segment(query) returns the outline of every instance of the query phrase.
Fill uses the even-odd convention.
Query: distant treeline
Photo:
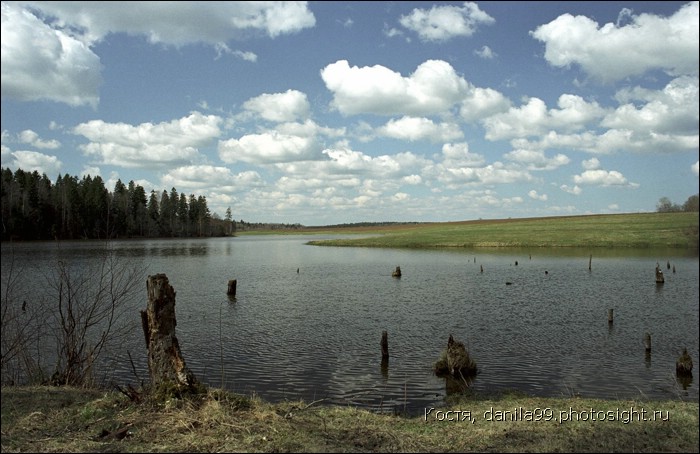
[[[699,212],[699,196],[697,193],[696,195],[690,196],[683,205],[679,205],[674,203],[667,197],[662,197],[657,204],[657,212]]]
[[[297,230],[307,228],[301,224],[268,223],[264,223],[260,222],[254,223],[245,222],[243,219],[239,221],[234,221],[235,227],[235,231],[241,231],[270,230]]]
[[[210,213],[205,196],[179,194],[175,188],[158,194],[153,190],[148,196],[143,187],[130,181],[126,186],[121,180],[117,181],[112,192],[108,191],[101,176],[85,176],[81,179],[69,175],[59,176],[54,184],[45,174],[41,175],[36,171],[28,172],[18,169],[14,173],[8,168],[3,168],[1,184],[1,240],[86,239],[96,239],[142,237],[196,237],[232,235],[237,224],[230,219],[230,208],[227,212],[227,220]]]

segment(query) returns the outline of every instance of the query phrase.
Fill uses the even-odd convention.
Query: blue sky
[[[440,221],[654,211],[661,196],[679,204],[698,192],[699,107],[699,2],[177,2],[103,2],[2,2],[2,167],[44,172],[53,182],[59,174],[102,176],[111,192],[117,179],[142,185],[147,192],[169,190],[206,196],[211,211],[223,217],[228,206],[237,220],[318,225],[372,221]]]

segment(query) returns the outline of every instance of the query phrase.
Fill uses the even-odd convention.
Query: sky
[[[699,118],[699,2],[526,2],[185,2],[2,2],[1,167],[44,173],[53,181],[60,175],[101,177],[111,192],[117,180],[136,183],[159,194],[166,190],[206,197],[210,211],[223,218],[229,206],[235,220],[323,225],[363,222],[434,222],[594,214],[653,212],[663,196],[680,205],[698,192]]]

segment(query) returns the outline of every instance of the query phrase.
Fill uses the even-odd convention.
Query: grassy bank
[[[376,233],[380,235],[368,237],[309,242],[316,245],[405,248],[459,247],[464,248],[497,247],[576,247],[599,248],[667,248],[698,249],[698,213],[684,213],[652,213],[515,219],[487,220],[396,226],[357,229],[337,229],[334,233]],[[323,231],[330,234],[334,231]]]
[[[289,402],[270,404],[260,400],[210,389],[207,394],[179,400],[135,403],[118,393],[51,387],[10,387],[2,389],[2,452],[352,452],[466,452],[470,451],[517,452],[698,452],[698,403],[677,401],[617,401],[576,398],[540,398],[511,394],[494,397],[463,396],[439,409],[426,409],[423,414],[413,417],[379,414],[348,407],[328,406],[322,403]]]

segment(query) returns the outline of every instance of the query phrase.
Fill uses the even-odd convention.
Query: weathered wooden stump
[[[477,365],[470,356],[468,351],[463,343],[455,340],[451,334],[448,340],[447,348],[443,352],[441,356],[434,366],[434,373],[439,376],[450,375],[456,378],[466,378],[476,375],[477,371]]]
[[[402,274],[401,271],[400,266],[397,266],[395,270],[392,273],[392,277],[398,277],[400,278]]]
[[[677,359],[676,364],[676,374],[679,376],[688,376],[692,375],[693,363],[692,359],[687,350],[687,348],[684,348],[681,356]]]
[[[237,280],[233,279],[228,281],[227,294],[228,295],[235,298],[236,294]]]
[[[651,337],[650,333],[646,333],[645,336],[644,340],[645,350],[647,353],[651,352]]]
[[[665,280],[664,277],[663,273],[660,268],[657,262],[656,271],[655,269],[656,279],[656,283],[659,284],[663,284]]]
[[[588,268],[590,272],[591,271],[592,265],[592,253],[589,257],[589,264]]]
[[[148,302],[146,311],[141,311],[142,324],[145,338],[148,349],[148,364],[152,387],[177,394],[194,391],[198,386],[195,376],[186,366],[175,332],[176,323],[175,308],[175,292],[164,273],[148,277],[147,282]]]
[[[389,355],[388,344],[388,333],[386,330],[382,332],[382,336],[380,344],[381,346],[382,359],[388,359]]]
[[[613,323],[613,309],[611,308],[609,309],[608,310],[608,323],[611,324]]]

